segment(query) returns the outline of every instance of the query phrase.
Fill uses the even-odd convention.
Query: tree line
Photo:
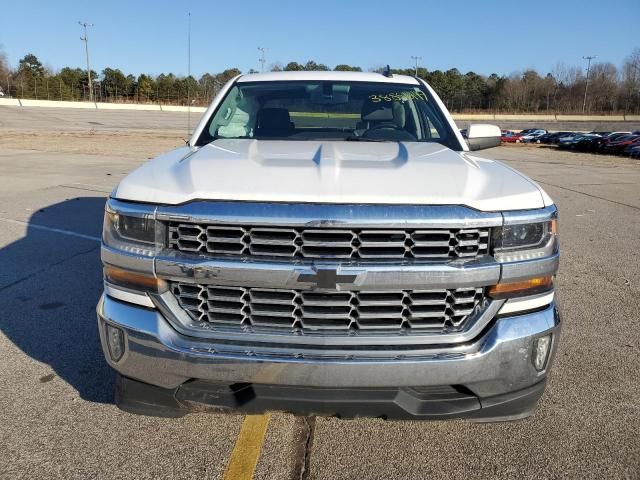
[[[508,76],[495,74],[486,76],[471,72],[463,73],[455,68],[444,71],[418,68],[417,75],[431,85],[451,111],[460,112],[491,111],[495,112],[564,113],[582,112],[593,113],[640,113],[640,48],[636,48],[624,61],[620,68],[609,62],[592,63],[587,83],[586,68],[559,63],[549,72],[542,74],[532,69],[512,73]],[[95,101],[207,105],[226,82],[242,72],[237,68],[230,68],[218,73],[206,73],[199,78],[163,73],[155,76],[147,74],[134,75],[109,66],[100,72],[91,71]],[[12,68],[0,51],[0,87],[5,95],[21,98],[82,101],[89,99],[89,85],[87,71],[80,68],[64,67],[57,71],[46,68],[34,54],[29,53],[20,60],[16,68]],[[362,71],[361,67],[342,64],[331,67],[311,60],[305,63],[290,62],[285,65],[278,63],[270,65],[270,71]],[[415,75],[415,68],[392,69],[393,73]],[[381,67],[370,70],[382,72]],[[585,86],[588,90],[585,102]]]

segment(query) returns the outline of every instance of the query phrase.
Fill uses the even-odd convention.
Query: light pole
[[[582,113],[584,114],[586,110],[587,93],[588,89],[589,82],[590,66],[591,60],[597,58],[597,56],[584,56],[581,58],[588,61],[586,76],[585,90],[584,94],[583,105]]]
[[[640,67],[638,64],[630,63],[629,62],[629,67],[633,69],[634,69],[637,74],[640,74]],[[636,76],[634,73],[633,81],[634,85],[636,81]],[[638,94],[640,100],[640,85],[638,88]],[[631,92],[630,96],[630,98],[632,94]],[[632,93],[632,88],[631,91]]]
[[[265,51],[269,49],[265,47],[258,47],[258,50],[261,51],[261,57],[259,60],[259,61],[261,64],[261,72],[264,72],[266,60],[265,53]]]
[[[78,21],[78,24],[83,27],[84,32],[84,36],[79,38],[84,41],[85,45],[86,58],[88,79],[89,91],[89,96],[90,102],[93,102],[93,94],[91,74],[89,59],[88,40],[87,31],[87,27],[93,27],[94,25],[87,22]]]
[[[415,62],[415,75],[417,78],[418,74],[418,63],[422,58],[422,56],[411,56],[411,60],[412,58]]]
[[[191,124],[190,120],[191,106],[190,91],[191,69],[191,15],[188,11],[188,30],[187,61],[188,65],[187,88],[187,104],[188,108],[187,111],[187,135],[191,135]]]

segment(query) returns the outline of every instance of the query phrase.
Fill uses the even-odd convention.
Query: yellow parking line
[[[264,440],[270,416],[269,414],[262,415],[247,415],[244,420],[233,450],[223,476],[223,480],[248,480],[252,478]]]

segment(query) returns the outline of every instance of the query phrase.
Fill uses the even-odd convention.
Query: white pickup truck
[[[368,416],[385,418],[507,420],[531,416],[544,389],[558,340],[560,319],[554,296],[554,278],[558,268],[557,210],[549,196],[534,182],[500,162],[471,155],[469,151],[498,145],[500,130],[491,125],[471,125],[464,140],[437,94],[421,79],[390,74],[341,72],[284,72],[238,76],[224,87],[204,115],[187,145],[158,157],[129,174],[112,193],[106,204],[102,250],[105,290],[97,308],[101,342],[108,363],[117,371],[116,403],[127,412],[176,417],[195,410],[255,412],[278,410],[307,415]]]

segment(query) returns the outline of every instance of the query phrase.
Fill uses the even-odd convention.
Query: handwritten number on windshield
[[[386,93],[369,95],[369,99],[374,103],[385,102],[399,101],[420,100],[427,100],[427,97],[425,93],[421,91],[410,91],[408,92],[388,92]]]

